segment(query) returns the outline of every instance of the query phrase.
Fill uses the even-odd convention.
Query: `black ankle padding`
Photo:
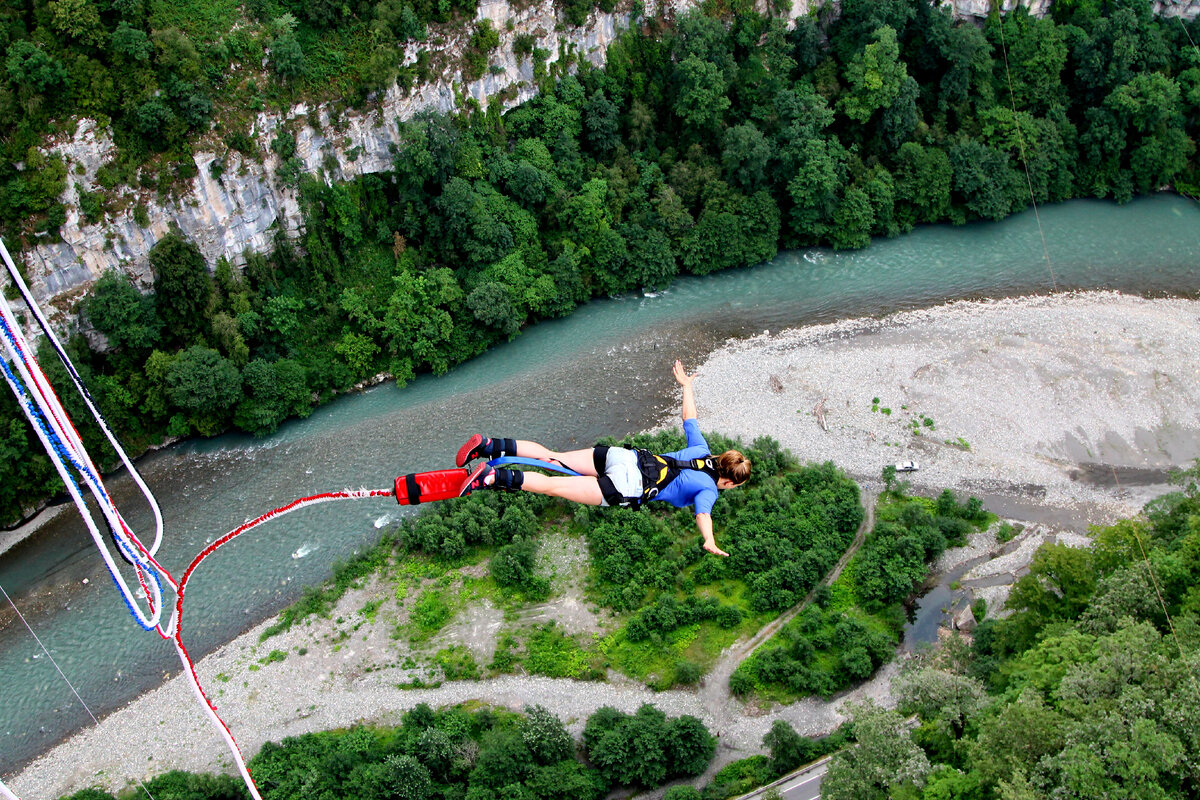
[[[524,473],[520,470],[498,469],[495,476],[494,486],[497,488],[510,491],[519,491],[523,484]]]
[[[503,439],[492,439],[493,447],[499,452],[494,452],[492,456],[517,456],[517,449],[516,442],[514,439],[507,438]]]

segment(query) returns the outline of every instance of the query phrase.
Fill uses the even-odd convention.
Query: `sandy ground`
[[[878,483],[884,464],[911,460],[919,462],[920,471],[904,476],[916,487],[951,487],[962,492],[1034,507],[1074,510],[1092,524],[1138,512],[1146,499],[1160,492],[1167,468],[1187,464],[1200,455],[1200,305],[1192,300],[1150,300],[1111,293],[1085,293],[985,302],[964,302],[876,319],[851,320],[735,342],[718,351],[701,367],[696,385],[700,417],[705,428],[735,434],[748,441],[766,431],[806,461],[832,461],[858,478]],[[812,412],[823,401],[827,431]]]
[[[1163,470],[1200,457],[1200,301],[1148,300],[1106,292],[951,305],[874,320],[854,320],[731,342],[700,367],[696,390],[703,427],[751,439],[767,433],[808,461],[833,461],[867,483],[878,484],[883,464],[913,459],[921,466],[908,477],[918,489],[948,486],[984,497],[1007,516],[1035,521],[1001,553],[992,533],[982,534],[939,567],[972,567],[967,577],[978,582],[991,607],[998,607],[997,576],[1017,574],[1042,540],[1086,544],[1078,530],[1137,512],[1146,499],[1162,491]],[[331,620],[315,620],[258,645],[260,625],[201,661],[200,676],[247,755],[271,739],[361,722],[393,723],[417,702],[440,705],[478,699],[516,709],[540,702],[579,731],[588,714],[603,704],[629,711],[650,701],[671,715],[693,713],[721,736],[715,767],[760,750],[762,737],[776,718],[785,718],[806,735],[830,730],[840,722],[845,701],[871,697],[887,704],[894,663],[859,688],[830,702],[808,700],[763,714],[732,701],[710,711],[697,691],[653,692],[630,682],[587,683],[520,676],[416,690],[395,688],[405,677],[401,646],[389,635],[403,611],[392,598],[379,609],[376,623],[350,624],[377,589],[368,586],[345,597]],[[173,768],[230,771],[232,762],[183,681],[177,677],[55,748],[6,783],[23,798],[55,797],[91,784],[112,790]],[[484,634],[499,629],[503,614],[479,607],[452,624]],[[576,607],[536,609],[573,629],[586,630],[595,620],[576,600]],[[568,542],[557,542],[561,564],[576,565],[580,557]],[[275,648],[288,654],[284,661],[262,662]],[[823,401],[827,431],[812,412]]]

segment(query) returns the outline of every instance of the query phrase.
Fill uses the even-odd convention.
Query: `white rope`
[[[6,298],[0,292],[0,314],[10,334],[3,337],[5,347],[24,384],[20,386],[6,370],[5,377],[34,428],[85,523],[113,579],[133,614],[143,628],[150,629],[158,625],[162,608],[161,590],[157,580],[144,581],[150,613],[145,614],[121,573],[64,457],[53,444],[39,420],[49,426],[79,466],[79,474],[95,497],[113,535],[119,541],[127,540],[126,527],[112,503],[94,467],[59,401],[40,370],[28,363],[29,344],[18,324]],[[131,542],[124,550],[135,562],[141,560]],[[143,563],[141,568],[157,572],[149,563]]]
[[[151,555],[156,553],[161,543],[163,530],[163,522],[160,508],[156,499],[103,417],[94,404],[92,399],[65,353],[52,328],[32,296],[4,243],[0,238],[0,257],[2,257],[11,277],[27,306],[58,353],[89,410],[122,463],[128,471],[150,506],[155,520],[155,537],[148,550]]]

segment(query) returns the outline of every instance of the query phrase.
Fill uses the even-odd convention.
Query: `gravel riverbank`
[[[900,476],[919,488],[951,487],[963,493],[1010,500],[1031,507],[1074,511],[1090,524],[1136,513],[1147,498],[1160,492],[1168,468],[1187,464],[1200,453],[1200,302],[1180,299],[1151,300],[1104,291],[984,302],[963,302],[876,319],[850,320],[734,342],[714,353],[701,369],[696,391],[704,427],[749,439],[767,432],[806,461],[830,460],[862,480],[878,482],[884,464],[915,460],[920,471]],[[813,411],[823,405],[826,431]]]
[[[907,476],[917,488],[951,487],[1032,512],[1026,519],[1070,518],[1078,526],[1136,513],[1146,499],[1161,491],[1164,472],[1200,455],[1200,300],[1149,300],[1106,292],[950,305],[874,319],[853,320],[731,342],[700,365],[696,389],[703,428],[743,437],[773,436],[804,460],[834,462],[865,482],[877,484],[883,464],[912,459],[922,467]],[[721,735],[718,764],[758,751],[763,735],[778,716],[810,735],[833,728],[845,700],[872,697],[887,703],[894,663],[862,687],[829,703],[811,700],[767,713],[750,713],[736,701],[707,709],[698,691],[653,692],[629,682],[589,683],[518,676],[418,690],[398,690],[396,643],[387,624],[364,624],[344,639],[332,620],[314,620],[259,645],[258,638],[267,621],[208,656],[198,665],[201,679],[248,756],[268,740],[365,721],[393,722],[419,701],[439,705],[478,699],[516,709],[536,701],[569,722],[576,734],[594,708],[607,704],[629,711],[650,701],[671,715],[693,713]],[[177,677],[63,743],[6,783],[24,798],[54,797],[93,784],[110,790],[173,768],[231,771],[231,760],[182,679]],[[371,586],[344,597],[333,617],[353,617],[373,595]],[[271,649],[288,654],[283,660],[267,659]]]

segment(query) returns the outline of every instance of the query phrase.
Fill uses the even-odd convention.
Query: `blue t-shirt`
[[[707,474],[698,470],[684,469],[674,480],[661,490],[654,499],[665,501],[677,507],[693,505],[696,514],[710,514],[719,493],[715,481]],[[688,446],[682,450],[665,454],[679,460],[688,460],[703,457],[711,453],[709,445],[701,433],[696,419],[686,419],[683,426]]]

